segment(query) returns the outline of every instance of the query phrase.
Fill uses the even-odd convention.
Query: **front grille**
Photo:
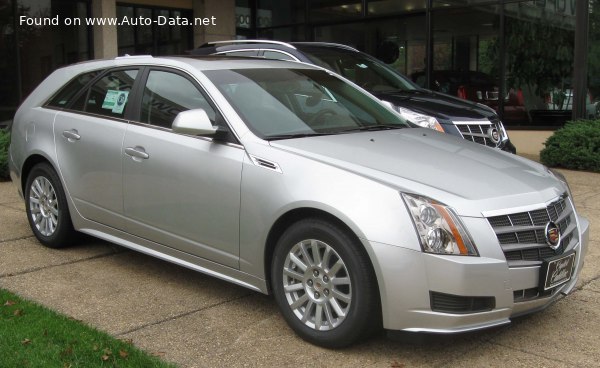
[[[464,139],[491,147],[497,147],[497,144],[492,141],[488,134],[488,130],[492,127],[496,127],[499,131],[497,124],[500,121],[488,121],[490,122],[475,121],[471,124],[470,122],[454,122],[456,126],[462,135]]]
[[[523,264],[516,264],[523,261],[539,264],[545,259],[561,254],[577,241],[576,222],[573,217],[574,213],[567,196],[565,194],[557,200],[551,203],[547,207],[527,212],[522,212],[498,216],[488,217],[488,221],[494,230],[510,267]],[[558,227],[562,238],[558,247],[554,250],[547,245],[545,236],[546,226],[552,220]]]
[[[460,296],[430,291],[430,299],[432,311],[457,314],[472,313],[489,311],[495,308],[495,297],[474,297]]]

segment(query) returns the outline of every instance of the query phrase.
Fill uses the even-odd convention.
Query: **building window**
[[[433,90],[486,105],[499,112],[501,108],[500,101],[503,95],[500,91],[500,67],[498,51],[500,50],[500,17],[499,6],[495,5],[461,8],[442,8],[433,12],[433,67],[429,88]],[[510,98],[505,98],[505,107],[511,104],[511,114],[510,119],[519,122],[527,118],[522,105],[515,106],[514,92]],[[424,87],[424,71],[412,76],[412,80]]]
[[[586,117],[590,119],[595,119],[600,118],[600,0],[590,1],[589,22],[588,55],[588,85],[586,103]]]
[[[129,25],[122,25],[117,27],[118,55],[123,55],[127,54],[132,55],[180,55],[192,48],[192,27],[188,27],[163,25],[159,25],[155,22],[151,25],[138,24],[134,21]],[[191,22],[192,14],[192,10],[182,9],[178,9],[154,8],[150,7],[125,4],[117,4],[117,16],[120,20],[124,17],[135,20],[140,18],[156,20],[180,17],[181,18],[186,18]]]
[[[12,117],[20,101],[26,96],[46,77],[56,68],[91,58],[91,28],[85,25],[85,19],[89,14],[89,1],[79,0],[48,0],[44,1],[34,0],[0,0],[0,24],[3,40],[0,44],[0,98],[0,120],[4,120]],[[19,25],[19,20],[22,15],[31,18],[59,19],[57,24],[27,24]],[[63,19],[81,19],[81,25],[65,25]]]
[[[557,7],[549,2],[522,2],[505,5],[505,35],[506,85],[508,94],[515,93],[517,102],[525,109],[525,116],[514,124],[543,127],[561,125],[572,117],[574,91],[572,82],[574,54],[575,26],[575,9],[569,6]],[[505,120],[512,113],[510,104],[506,104],[504,112]]]

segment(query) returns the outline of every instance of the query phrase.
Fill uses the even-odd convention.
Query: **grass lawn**
[[[134,347],[131,342],[119,340],[75,320],[58,314],[42,306],[25,300],[5,290],[0,289],[0,367],[118,367],[175,367]]]

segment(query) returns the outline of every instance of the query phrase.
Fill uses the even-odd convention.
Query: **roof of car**
[[[277,60],[261,59],[249,57],[203,56],[190,55],[180,56],[155,57],[148,55],[137,55],[135,56],[123,56],[112,59],[92,60],[70,65],[63,68],[61,68],[79,72],[96,69],[114,67],[133,65],[179,66],[186,64],[198,70],[212,70],[235,69],[258,68],[312,68],[307,64]]]

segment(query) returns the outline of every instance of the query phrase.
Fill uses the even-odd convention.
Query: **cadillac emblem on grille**
[[[545,228],[545,233],[546,243],[554,250],[558,248],[560,244],[561,236],[559,227],[553,222],[551,221],[552,222],[548,222]]]
[[[490,127],[488,130],[487,134],[492,142],[495,144],[498,144],[500,140],[500,135],[498,129],[494,127]]]

